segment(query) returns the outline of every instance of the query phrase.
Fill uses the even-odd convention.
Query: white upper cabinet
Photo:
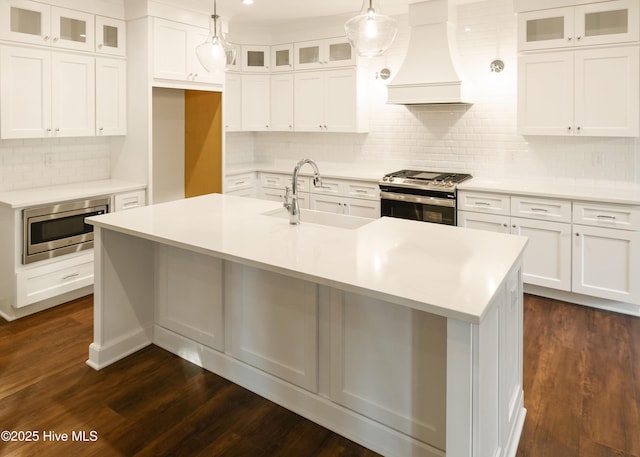
[[[310,69],[318,69],[330,67],[351,66],[356,64],[356,54],[348,41],[345,37],[340,37],[326,39],[301,42],[295,43],[294,48],[294,67],[297,70]]]
[[[116,19],[99,16],[95,16],[95,53],[117,56],[126,56],[126,25],[124,21]]]
[[[520,51],[534,50],[565,47],[634,42],[639,40],[639,2],[635,0],[616,0],[612,1],[585,4],[573,7],[558,8],[520,13],[518,17],[518,46]]]
[[[123,59],[101,58],[96,58],[96,135],[100,136],[115,135],[125,135],[127,130],[126,101],[126,63]]]
[[[623,46],[550,53],[527,54],[519,56],[518,87],[518,133],[524,135],[566,135],[635,137],[640,135],[640,89],[638,85],[640,74],[640,48],[636,46]]]
[[[208,36],[208,30],[154,17],[153,70],[154,78],[162,80],[174,81],[173,86],[170,82],[164,85],[179,87],[187,87],[193,83],[224,84],[224,72],[216,73],[207,72],[198,60],[195,50],[198,45],[205,41]]]
[[[241,67],[243,72],[270,72],[270,46],[260,46],[244,45],[240,48],[242,49]]]
[[[48,5],[28,0],[2,0],[0,19],[0,35],[2,39],[32,44],[47,45],[62,48],[94,52],[94,15],[87,13]]]
[[[241,122],[242,116],[242,88],[241,75],[237,73],[226,73],[225,78],[225,85],[223,95],[223,103],[224,107],[223,114],[223,120],[225,131],[239,131],[243,128]]]
[[[95,135],[95,62],[93,57],[36,49],[2,46],[0,50],[0,64],[2,69],[0,73],[1,121],[1,138],[37,138],[91,136]]]
[[[258,74],[244,74],[241,78],[242,128],[243,130],[258,131],[265,131],[270,130],[270,76]]]
[[[295,118],[294,127],[296,131],[333,132],[364,132],[367,128],[365,109],[361,104],[364,98],[359,96],[358,77],[357,69],[351,68],[326,71],[302,72],[294,74],[294,114]]]
[[[294,46],[291,42],[287,44],[284,44],[271,46],[271,72],[291,72],[294,68]]]
[[[271,75],[270,80],[270,119],[271,131],[293,131],[294,119],[294,78],[292,73],[280,74]]]

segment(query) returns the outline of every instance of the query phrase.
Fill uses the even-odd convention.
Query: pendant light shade
[[[362,9],[360,14],[348,20],[345,24],[345,30],[347,38],[360,56],[367,57],[372,57],[381,55],[390,47],[397,33],[397,25],[395,20],[391,17],[380,14],[379,8],[374,8],[374,0],[364,0]]]
[[[206,41],[196,47],[196,54],[203,67],[210,73],[219,73],[224,71],[227,63],[235,61],[236,49],[224,39],[220,22],[220,18],[216,12],[216,2],[214,1],[214,14],[210,16],[209,25],[209,34]]]

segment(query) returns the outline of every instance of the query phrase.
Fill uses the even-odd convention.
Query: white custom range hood
[[[429,0],[409,5],[410,42],[405,59],[396,75],[388,85],[388,104],[426,104],[471,103],[463,99],[462,84],[457,67],[456,31],[455,20],[455,5],[446,0]]]

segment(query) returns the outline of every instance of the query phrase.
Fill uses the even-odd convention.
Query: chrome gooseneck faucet
[[[307,158],[299,161],[294,168],[292,178],[292,187],[287,186],[284,198],[284,207],[288,210],[289,216],[290,224],[295,225],[300,224],[300,212],[297,194],[297,180],[300,168],[305,164],[310,164],[314,171],[313,183],[315,188],[322,185],[322,180],[316,163],[311,159]]]

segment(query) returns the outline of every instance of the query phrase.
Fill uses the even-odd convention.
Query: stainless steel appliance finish
[[[449,225],[457,225],[456,210],[457,184],[471,178],[470,174],[449,173],[413,170],[401,170],[396,172],[385,175],[379,183],[381,199],[381,215]]]
[[[90,199],[67,202],[44,206],[23,209],[23,264],[30,263],[70,253],[92,248],[94,239],[93,226],[83,223],[86,217],[108,213],[110,197],[99,197]]]

